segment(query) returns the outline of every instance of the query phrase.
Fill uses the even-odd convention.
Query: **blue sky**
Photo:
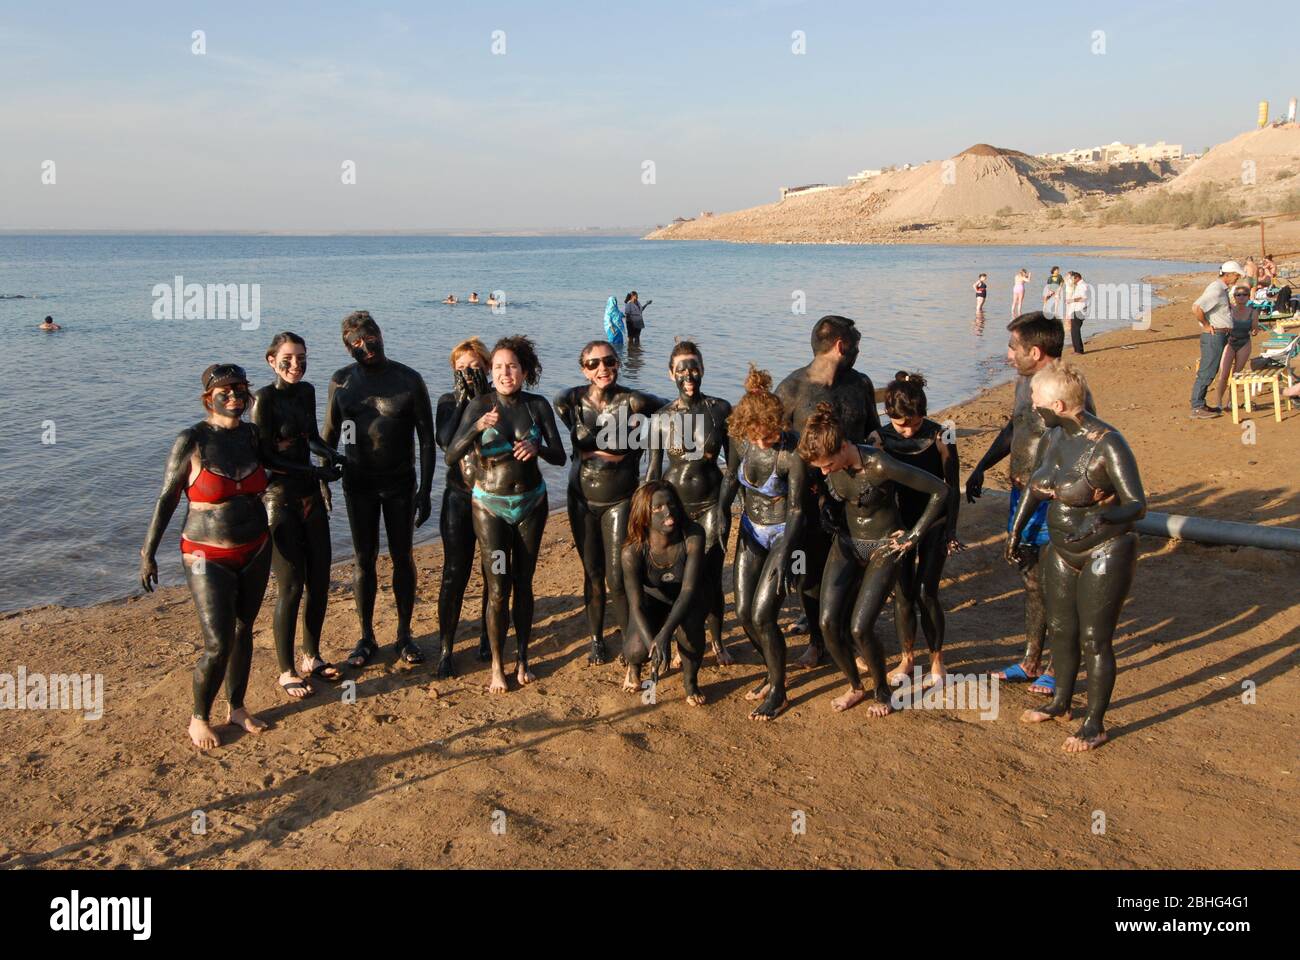
[[[0,229],[205,229],[344,230],[638,225],[772,201],[781,185],[838,181],[864,167],[947,157],[978,141],[1035,152],[1116,141],[1173,141],[1197,151],[1251,128],[1260,98],[1280,114],[1300,83],[1284,59],[1250,52],[1251,26],[1208,3],[1095,3],[1072,11],[1036,4],[782,2],[380,4],[245,2],[38,5],[6,2],[0,18]],[[1290,8],[1266,1],[1245,7],[1260,23],[1290,23]],[[55,160],[57,184],[41,185],[41,163]],[[191,54],[193,30],[206,33],[207,55]],[[341,184],[343,161],[356,162],[356,184]],[[494,30],[505,31],[506,55],[491,52]],[[795,30],[806,35],[806,54],[791,53]],[[655,184],[640,182],[646,160],[655,163]],[[1105,54],[1092,53],[1096,30],[1105,32]]]

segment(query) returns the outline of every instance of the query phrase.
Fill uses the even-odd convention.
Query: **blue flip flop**
[[[1017,663],[1001,671],[1004,675],[1001,681],[1018,683],[1034,681],[1036,678],[1027,674],[1020,663]]]
[[[1041,690],[1030,690],[1034,693],[1046,696],[1051,696],[1055,694],[1056,689],[1054,676],[1048,674],[1044,674],[1036,678],[1033,685],[1042,688]]]

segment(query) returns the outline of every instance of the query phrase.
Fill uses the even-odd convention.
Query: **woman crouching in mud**
[[[1031,381],[1033,406],[1048,428],[1035,468],[1016,513],[1006,553],[1009,562],[1018,562],[1023,532],[1038,503],[1049,499],[1048,520],[1049,541],[1043,557],[1041,573],[1049,642],[1056,670],[1056,693],[1048,706],[1023,712],[1022,721],[1068,720],[1082,652],[1087,674],[1087,709],[1082,726],[1062,744],[1067,753],[1094,749],[1107,741],[1103,720],[1113,690],[1116,668],[1112,642],[1120,612],[1131,587],[1136,564],[1137,536],[1132,527],[1146,512],[1146,498],[1135,458],[1120,432],[1086,411],[1087,383],[1080,368],[1057,361],[1037,373]]]
[[[829,652],[850,683],[850,691],[832,701],[835,711],[843,711],[867,699],[845,629],[846,623],[854,645],[865,649],[874,688],[868,716],[879,717],[891,712],[882,643],[875,634],[874,624],[896,580],[899,557],[918,546],[925,532],[943,514],[949,487],[940,479],[920,469],[906,465],[876,447],[848,442],[832,405],[822,401],[807,420],[797,450],[806,462],[826,474],[829,494],[844,505],[842,519],[837,519],[834,540],[823,574],[820,601],[821,626]],[[898,487],[906,487],[930,495],[926,507],[910,530],[903,531],[896,494]]]
[[[648,658],[656,672],[666,663],[670,641],[680,626],[678,646],[682,656],[682,674],[687,703],[695,707],[706,702],[697,680],[705,645],[705,622],[712,605],[714,586],[706,581],[705,534],[701,526],[687,517],[686,511],[673,485],[661,480],[652,480],[640,487],[632,496],[626,540],[620,555],[628,606],[628,627],[624,636],[623,655],[628,668],[622,689],[635,693],[640,687],[640,669]]]
[[[537,460],[561,466],[566,460],[551,406],[543,396],[522,390],[537,383],[542,369],[531,340],[521,335],[499,339],[491,354],[492,391],[471,401],[462,415],[460,426],[446,453],[449,462],[458,464],[467,453],[474,451],[473,526],[479,546],[481,570],[484,582],[487,631],[492,660],[490,692],[508,691],[503,665],[505,637],[512,612],[518,652],[516,678],[521,687],[534,679],[526,660],[534,613],[533,579],[548,513],[548,491]]]

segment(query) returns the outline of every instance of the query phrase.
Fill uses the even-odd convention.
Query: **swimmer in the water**
[[[494,294],[489,294],[485,304],[490,307],[502,305],[504,302],[504,298],[499,299],[494,296]]]
[[[45,331],[57,331],[62,329],[60,325],[54,322],[52,316],[46,316],[42,322],[38,325],[38,329]]]
[[[684,340],[675,345],[669,359],[669,373],[677,387],[678,397],[655,413],[657,440],[652,446],[647,476],[649,480],[663,479],[672,484],[683,503],[687,516],[705,530],[706,554],[705,564],[711,582],[720,585],[730,531],[730,511],[721,509],[719,498],[723,478],[717,459],[728,449],[727,419],[732,413],[731,405],[722,399],[702,393],[704,366],[700,350],[693,342]],[[716,589],[713,593],[713,607],[707,619],[707,633],[719,666],[733,661],[722,642],[723,592]]]
[[[850,683],[850,691],[832,701],[835,711],[843,711],[867,699],[846,630],[857,647],[864,650],[875,690],[867,714],[877,718],[891,713],[889,684],[886,677],[883,648],[873,626],[896,580],[898,563],[903,554],[916,549],[926,532],[941,516],[949,493],[945,482],[929,473],[904,464],[876,447],[850,442],[831,403],[822,402],[805,424],[800,436],[798,454],[811,467],[826,475],[829,494],[843,503],[843,511],[822,577],[821,628],[829,652]],[[904,531],[895,493],[898,488],[909,488],[929,497],[912,528]]]
[[[627,538],[620,555],[628,606],[628,623],[623,642],[623,654],[627,669],[622,689],[634,693],[641,689],[641,665],[651,659],[656,673],[666,663],[668,647],[675,632],[680,629],[678,645],[682,655],[682,678],[687,703],[695,707],[707,701],[697,682],[704,651],[705,620],[712,605],[710,595],[721,587],[710,580],[705,565],[705,535],[702,527],[689,519],[675,489],[665,481],[653,480],[641,486],[631,499]]]
[[[584,567],[584,598],[591,639],[590,664],[600,664],[609,659],[604,638],[606,601],[613,608],[614,620],[619,629],[626,631],[627,613],[620,556],[626,536],[630,498],[638,485],[642,450],[640,422],[665,404],[664,399],[617,384],[620,359],[608,342],[591,340],[581,351],[579,362],[588,384],[567,389],[555,397],[554,410],[569,431],[572,460],[567,497],[569,519],[576,549]]]
[[[342,321],[342,341],[356,361],[331,377],[323,437],[328,447],[336,449],[341,438],[346,440],[343,486],[354,548],[353,592],[362,635],[346,661],[355,668],[365,667],[379,650],[372,621],[378,588],[376,566],[379,549],[379,527],[382,514],[392,566],[392,590],[397,611],[396,654],[406,664],[424,663],[424,655],[410,632],[416,596],[416,574],[412,551],[414,530],[426,522],[431,513],[431,488],[436,455],[432,406],[424,380],[414,369],[387,358],[381,330],[368,312],[358,310]],[[418,441],[420,465],[417,484],[414,441]]]
[[[442,302],[445,304],[454,304],[458,303],[458,299],[456,298],[454,294],[449,294]]]
[[[155,553],[183,493],[190,500],[181,537],[182,558],[203,636],[203,650],[192,676],[193,711],[188,731],[193,743],[203,751],[217,746],[221,740],[210,724],[210,712],[223,678],[229,707],[228,722],[252,734],[262,733],[267,724],[253,717],[244,706],[253,650],[252,632],[269,577],[271,553],[266,514],[261,497],[267,486],[256,427],[241,420],[250,400],[247,375],[235,364],[213,364],[201,376],[206,419],[180,432],[169,454],[163,482],[141,553],[139,583],[149,593],[159,581]]]
[[[443,568],[439,597],[439,625],[441,652],[436,674],[441,680],[454,676],[453,645],[467,586],[471,576],[476,540],[473,523],[472,490],[475,480],[476,457],[472,451],[457,461],[446,459],[446,471],[439,523],[443,552]],[[453,373],[453,391],[439,397],[435,415],[438,444],[446,452],[460,427],[464,412],[472,401],[491,392],[487,377],[491,362],[487,349],[477,337],[472,337],[454,346],[449,357]],[[487,638],[485,606],[478,655],[480,662],[491,660],[491,649]]]
[[[785,681],[786,644],[778,623],[779,612],[794,576],[792,557],[799,544],[806,517],[804,509],[807,474],[804,461],[794,452],[798,437],[784,429],[785,412],[780,400],[771,391],[771,375],[751,366],[745,384],[746,392],[729,418],[725,474],[720,496],[720,508],[728,517],[737,492],[743,488],[741,520],[733,569],[735,612],[745,634],[764,659],[767,670],[766,681],[745,695],[747,700],[760,702],[750,714],[750,719],[773,720],[787,705]]]
[[[468,301],[470,303],[474,303],[476,304],[480,302],[478,293],[475,291],[470,294]]]
[[[548,514],[548,494],[538,461],[563,466],[565,455],[551,406],[543,396],[522,389],[536,384],[543,369],[531,340],[521,335],[500,339],[490,354],[493,390],[470,401],[461,415],[459,429],[446,451],[449,462],[460,463],[467,454],[474,454],[472,515],[485,589],[486,625],[492,660],[490,691],[497,694],[508,690],[503,663],[507,627],[513,619],[517,648],[516,679],[521,687],[536,679],[528,666],[528,648],[533,624],[534,606],[533,580]]]
[[[883,449],[901,463],[920,469],[944,481],[948,486],[945,507],[940,520],[924,532],[915,550],[904,553],[898,563],[898,580],[894,592],[895,624],[902,651],[898,667],[887,675],[891,685],[911,680],[918,615],[930,655],[930,672],[922,681],[923,688],[941,682],[945,672],[942,657],[946,623],[937,591],[947,556],[965,549],[956,534],[960,502],[959,463],[955,438],[949,437],[944,426],[928,418],[924,376],[900,370],[886,389],[885,410],[888,419],[881,431]],[[904,528],[910,528],[920,519],[930,501],[926,493],[901,485],[897,490],[900,519]]]
[[[258,430],[262,462],[272,470],[264,499],[273,549],[272,567],[276,577],[277,595],[273,624],[276,651],[281,673],[278,681],[287,696],[295,700],[312,694],[311,678],[333,683],[342,679],[341,671],[320,656],[320,638],[326,611],[330,578],[331,544],[327,511],[332,507],[329,483],[340,478],[343,458],[323,442],[316,424],[316,398],[312,384],[304,380],[307,364],[306,341],[287,330],[274,336],[265,358],[276,377],[275,382],[260,389],[253,398],[251,420]],[[300,607],[304,599],[302,672],[307,680],[294,669],[294,645]],[[319,456],[326,465],[318,467],[312,464],[312,454]]]
[[[1068,719],[1082,651],[1087,677],[1087,708],[1082,726],[1062,744],[1067,753],[1094,749],[1107,741],[1103,718],[1113,690],[1116,667],[1112,644],[1114,632],[1135,572],[1138,538],[1132,527],[1146,514],[1146,498],[1135,457],[1120,433],[1085,410],[1088,388],[1080,368],[1057,361],[1032,377],[1032,403],[1047,428],[1035,467],[1014,518],[1006,552],[1007,560],[1018,564],[1022,532],[1040,503],[1049,503],[1047,525],[1051,536],[1040,563],[1053,660],[1057,670],[1056,695],[1046,707],[1024,711],[1024,722]]]
[[[1019,316],[1023,308],[1023,302],[1026,284],[1031,280],[1031,272],[1025,268],[1021,268],[1016,275],[1013,290],[1012,310],[1011,314],[1013,318]]]
[[[976,311],[977,317],[982,317],[984,312],[984,308],[987,297],[987,273],[981,273],[976,282],[972,285],[975,293]]]

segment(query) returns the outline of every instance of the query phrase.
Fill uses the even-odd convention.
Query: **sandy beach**
[[[1003,686],[996,720],[957,710],[910,710],[871,720],[861,708],[834,715],[828,700],[845,685],[832,666],[792,674],[791,709],[772,725],[749,722],[743,691],[761,675],[760,662],[728,612],[727,633],[737,664],[719,668],[709,654],[701,677],[708,705],[687,707],[676,671],[667,676],[653,705],[621,691],[618,665],[587,666],[580,572],[563,513],[551,515],[540,569],[533,660],[537,683],[500,697],[486,694],[487,668],[476,660],[480,578],[471,581],[458,646],[456,680],[434,682],[431,663],[408,669],[393,664],[394,615],[384,560],[377,627],[385,652],[358,677],[354,705],[327,686],[307,701],[287,703],[276,686],[268,602],[258,622],[249,707],[273,724],[260,738],[222,729],[226,744],[200,756],[184,734],[199,630],[184,587],[83,609],[45,607],[0,617],[0,643],[26,671],[101,673],[105,691],[103,719],[56,711],[4,711],[0,765],[10,786],[0,801],[0,867],[986,867],[1300,867],[1296,748],[1300,685],[1295,669],[1300,613],[1292,599],[1294,556],[1251,549],[1213,548],[1143,537],[1136,583],[1115,639],[1120,670],[1108,721],[1112,742],[1091,755],[1062,754],[1065,725],[1021,725],[1019,711],[1041,701],[1021,687]],[[1268,407],[1253,413],[1254,445],[1226,418],[1200,423],[1186,417],[1198,346],[1188,306],[1209,277],[1184,275],[1160,279],[1169,304],[1156,311],[1150,329],[1097,337],[1082,360],[1104,419],[1120,428],[1136,452],[1152,509],[1272,524],[1298,524],[1300,487],[1293,468],[1300,409],[1276,424]],[[1023,641],[1019,578],[1002,559],[1006,501],[990,496],[961,512],[960,534],[971,549],[948,562],[942,595],[949,614],[946,659],[953,672],[984,673],[1015,661]],[[938,415],[958,425],[964,473],[975,463],[1010,408],[1010,386],[1000,386]],[[356,638],[348,563],[335,566],[324,644],[326,655],[341,660]],[[418,549],[417,637],[428,653],[435,651],[439,547]],[[888,612],[879,625],[891,662],[898,650]],[[864,355],[858,365],[879,380],[888,374]],[[1001,338],[1003,319],[990,315],[986,336]],[[1005,488],[1005,474],[994,470],[987,486]],[[196,810],[205,814],[206,832],[193,832]],[[1254,686],[1254,703],[1243,703],[1244,682]]]

